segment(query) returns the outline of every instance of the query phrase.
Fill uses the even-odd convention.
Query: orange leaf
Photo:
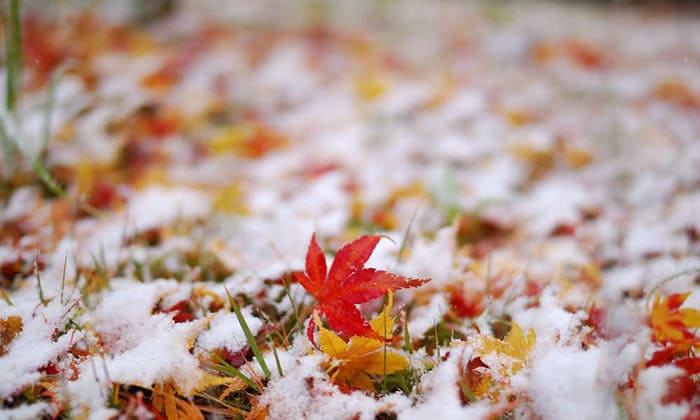
[[[698,341],[691,329],[700,328],[700,311],[688,308],[680,308],[690,294],[688,293],[670,295],[663,299],[661,295],[656,296],[652,305],[651,312],[649,318],[649,323],[654,333],[654,340],[659,343],[664,344],[680,344],[684,343],[690,345]]]
[[[4,355],[7,351],[10,344],[14,339],[21,331],[23,327],[23,323],[21,318],[17,316],[10,316],[5,319],[0,318],[0,356]]]

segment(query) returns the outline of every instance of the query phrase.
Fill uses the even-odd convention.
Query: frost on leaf
[[[536,336],[534,329],[530,329],[526,335],[517,323],[513,323],[507,336],[502,340],[489,336],[480,337],[478,347],[474,354],[474,358],[469,361],[463,374],[465,384],[474,397],[497,396],[501,387],[493,387],[497,384],[507,385],[509,379],[523,368],[535,344]]]
[[[481,346],[476,355],[486,359],[491,355],[496,355],[500,372],[509,376],[518,372],[524,365],[530,352],[534,348],[536,337],[534,329],[530,329],[526,336],[517,323],[513,323],[510,331],[503,341],[493,337],[482,337]]]

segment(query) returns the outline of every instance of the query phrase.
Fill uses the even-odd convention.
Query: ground
[[[616,5],[544,2],[355,1],[166,1],[148,11],[137,2],[53,2],[9,0],[4,5],[0,134],[2,145],[0,229],[0,418],[364,418],[700,419],[700,292],[700,13],[679,4]]]

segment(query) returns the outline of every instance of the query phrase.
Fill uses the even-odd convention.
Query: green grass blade
[[[35,173],[37,177],[41,182],[50,192],[56,196],[63,198],[67,197],[67,194],[63,188],[59,184],[43,164],[40,159],[37,158],[32,161],[32,168]]]
[[[6,171],[4,175],[9,178],[13,178],[15,174],[16,168],[17,147],[14,142],[9,136],[3,124],[0,121],[0,142],[2,143],[3,151],[3,155]]]
[[[458,382],[463,398],[470,403],[474,403],[478,400],[472,391],[463,379]]]
[[[280,377],[284,377],[284,375],[275,345],[272,339],[268,336],[267,340],[269,344],[271,347],[275,361],[277,370]]]
[[[21,32],[20,9],[20,0],[10,0],[9,15],[6,24],[5,42],[6,58],[6,109],[10,111],[14,109],[21,85]]]
[[[233,310],[246,337],[246,339],[262,370],[266,378],[269,380],[271,376],[270,371],[266,363],[253,335],[245,319],[242,314],[238,305],[233,297],[229,293],[227,289],[226,291]]]
[[[219,365],[214,365],[214,369],[222,373],[233,377],[234,376],[240,379],[250,387],[254,389],[257,393],[261,393],[261,391],[256,383],[251,380],[251,379],[238,369],[230,364],[216,353],[210,353],[216,360]]]

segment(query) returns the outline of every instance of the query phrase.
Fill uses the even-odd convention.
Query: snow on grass
[[[436,368],[423,376],[421,382],[423,391],[415,405],[410,407],[404,407],[399,413],[399,419],[421,419],[427,416],[436,416],[447,419],[468,418],[486,418],[494,409],[483,401],[466,407],[461,403],[460,389],[456,385],[459,379],[458,366],[462,358],[460,352],[456,348],[444,362],[440,363]]]
[[[76,251],[78,261],[85,265],[98,261],[109,267],[114,267],[124,255],[123,246],[125,241],[137,233],[160,227],[169,226],[179,222],[208,217],[211,207],[211,200],[207,195],[189,188],[152,186],[135,194],[131,199],[125,211],[103,221],[87,220],[77,225],[79,242]]]
[[[22,405],[18,407],[8,409],[4,408],[0,408],[0,417],[10,420],[18,420],[35,418],[39,418],[43,416],[50,415],[53,410],[52,406],[46,402],[41,402],[28,405]]]
[[[12,306],[1,306],[0,318],[6,318],[10,316],[19,316],[22,320],[22,330],[11,343],[5,355],[0,356],[0,369],[3,373],[3,379],[0,383],[0,398],[6,399],[25,386],[34,383],[43,376],[39,368],[46,367],[49,363],[56,362],[58,357],[66,353],[72,345],[82,338],[83,332],[70,331],[59,336],[57,332],[62,332],[65,325],[75,308],[61,304],[58,300],[54,300],[44,305],[35,301],[25,300]]]
[[[198,336],[196,346],[203,351],[217,349],[225,349],[233,353],[235,353],[243,349],[247,344],[246,338],[235,314],[230,313],[218,312],[210,321],[209,328]],[[253,317],[248,308],[242,308],[242,312],[251,331],[255,336],[259,332],[263,325],[263,323],[260,319]]]
[[[575,329],[582,322],[582,314],[572,313],[563,309],[560,300],[556,298],[555,289],[549,286],[541,292],[540,299],[540,305],[535,308],[525,309],[527,308],[514,309],[513,319],[525,330],[532,328],[536,331],[538,343],[553,343],[561,339],[566,340],[573,337]],[[519,302],[514,302],[512,306],[516,306]]]
[[[348,394],[343,393],[330,383],[325,375],[319,368],[320,356],[304,356],[296,359],[292,366],[287,365],[284,378],[274,379],[260,400],[260,404],[267,407],[270,418],[299,418],[303,417],[311,419],[341,419],[357,416],[361,419],[372,419],[378,410],[391,408],[392,407],[358,391]]]
[[[83,319],[96,334],[105,351],[103,363],[110,380],[122,383],[132,383],[148,387],[156,383],[173,381],[181,392],[188,394],[199,388],[205,379],[204,373],[200,368],[198,359],[190,353],[197,336],[205,327],[205,320],[198,320],[188,323],[175,323],[170,315],[163,313],[152,314],[158,301],[177,291],[177,282],[161,280],[145,284],[127,280],[115,280],[111,282],[112,290],[104,293],[96,310]],[[176,371],[171,368],[177,366]]]
[[[533,401],[533,405],[538,414],[545,419],[556,419],[565,417],[575,419],[616,418],[617,412],[613,384],[603,382],[600,377],[602,373],[600,368],[601,358],[601,349],[594,348],[584,351],[568,348],[556,348],[534,360],[525,387]]]

